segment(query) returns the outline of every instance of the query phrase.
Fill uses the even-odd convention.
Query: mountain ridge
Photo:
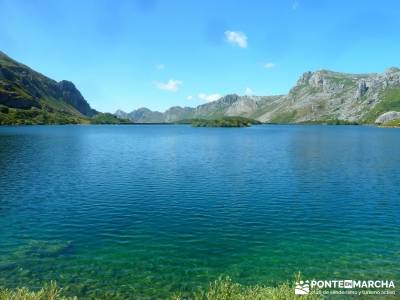
[[[175,106],[168,109],[164,112],[154,111],[144,108],[139,109],[147,112],[139,119],[135,118],[138,110],[134,110],[129,113],[119,110],[115,114],[119,116],[124,116],[134,122],[152,123],[160,121],[167,122],[176,122],[183,119],[194,118],[216,118],[226,116],[241,116],[251,118],[268,123],[291,123],[314,122],[325,122],[331,120],[339,120],[347,122],[373,123],[379,115],[391,110],[400,109],[400,68],[390,67],[382,73],[372,73],[360,74],[344,73],[328,70],[307,71],[301,75],[294,86],[284,95],[262,96],[240,96],[236,94],[231,94],[224,96],[217,100],[194,107],[185,107]],[[157,115],[157,119],[153,119],[153,115]]]
[[[381,73],[354,74],[337,72],[328,70],[308,71],[303,73],[287,94],[268,96],[240,96],[236,94],[228,94],[215,101],[192,107],[173,106],[163,112],[153,111],[144,107],[134,110],[129,113],[119,110],[112,114],[103,114],[93,109],[72,82],[64,80],[58,82],[9,57],[4,52],[0,51],[0,124],[58,124],[81,123],[109,123],[118,124],[123,119],[129,119],[132,123],[173,123],[189,119],[214,119],[226,117],[241,117],[253,119],[266,123],[336,123],[374,123],[380,115],[389,112],[400,112],[400,69],[396,67],[391,67]]]

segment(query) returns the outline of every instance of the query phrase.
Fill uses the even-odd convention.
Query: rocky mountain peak
[[[229,94],[223,97],[216,101],[224,102],[226,104],[231,104],[239,100],[240,96],[236,94]]]
[[[296,86],[292,88],[289,94],[293,96],[297,95],[301,90],[304,93],[313,93],[317,92],[330,93],[338,93],[343,91],[346,87],[353,84],[353,80],[350,74],[346,74],[325,70],[317,70],[319,71],[311,72],[309,71],[302,74],[302,75],[298,80]],[[356,85],[354,82],[354,88]]]
[[[310,79],[313,74],[311,71],[306,71],[308,72],[303,73],[300,77],[297,82],[297,85],[304,85],[308,84]]]
[[[391,67],[387,68],[384,72],[386,74],[388,74],[400,72],[400,69],[396,67]]]
[[[59,82],[58,81],[58,86],[59,86],[61,90],[73,92],[73,93],[78,92],[75,86],[71,81],[63,80]]]
[[[116,116],[123,119],[127,119],[128,117],[128,113],[127,113],[124,111],[119,109],[113,114]]]
[[[322,87],[324,85],[325,79],[324,73],[322,71],[318,71],[313,73],[309,80],[309,84],[315,87]]]
[[[312,72],[310,71],[303,73],[297,82],[297,85],[310,85],[316,87],[321,87],[326,83],[326,79],[332,72],[324,70],[317,70],[319,71]]]
[[[66,102],[70,104],[78,110],[78,111],[87,116],[91,116],[95,114],[96,113],[90,106],[72,82],[65,80],[63,80],[59,82],[58,81],[57,85],[62,95],[62,97]]]

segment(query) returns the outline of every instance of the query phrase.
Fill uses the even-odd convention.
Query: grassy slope
[[[0,125],[23,125],[46,124],[90,124],[90,119],[77,115],[73,115],[57,111],[55,112],[51,112],[41,109],[36,108],[32,108],[27,110],[11,108],[1,107],[0,110]]]
[[[389,111],[400,111],[400,88],[392,88],[384,91],[381,96],[382,100],[377,104],[376,103],[375,107],[364,116],[363,121],[365,123],[374,123],[377,117],[378,117],[382,114]]]
[[[287,123],[292,123],[294,122],[296,118],[297,112],[296,110],[292,110],[294,111],[284,112],[278,113],[273,116],[271,120],[271,123],[276,123],[280,124]]]
[[[90,118],[82,116],[65,113],[58,111],[54,113],[35,108],[32,108],[28,110],[17,109],[0,106],[0,125],[31,125],[54,124],[58,124],[62,125],[67,124],[128,124],[132,123],[128,120],[120,119],[109,113],[100,113]]]
[[[400,119],[396,119],[394,120],[393,120],[386,122],[381,126],[383,127],[400,127]]]
[[[133,123],[128,120],[122,119],[121,119],[110,113],[99,113],[91,118],[90,121],[91,124],[128,124]]]
[[[0,51],[0,71],[2,72],[2,76],[0,76],[0,94],[8,95],[16,101],[31,103],[37,103],[39,102],[33,95],[32,91],[39,94],[42,92],[42,87],[49,87],[57,83],[56,82],[20,63],[12,59]],[[23,88],[27,85],[30,86],[30,91]],[[27,80],[26,78],[30,78],[31,80]],[[27,108],[31,105],[27,104]]]
[[[4,109],[5,104],[1,105],[0,114],[0,125],[39,124],[61,124],[90,123],[90,118],[86,117],[71,105],[64,101],[56,91],[57,82],[45,76],[14,60],[0,52],[0,96],[3,96],[4,103],[7,103],[7,98],[14,103],[18,103],[22,106],[6,104],[10,106],[8,110]]]

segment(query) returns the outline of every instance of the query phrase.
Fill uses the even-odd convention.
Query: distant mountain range
[[[382,118],[388,121],[400,111],[400,68],[390,68],[381,74],[348,74],[324,70],[304,73],[287,95],[267,96],[239,96],[235,94],[224,96],[218,100],[194,107],[186,107],[174,106],[164,112],[152,111],[146,108],[140,108],[129,113],[119,110],[115,114],[101,113],[92,108],[72,82],[65,80],[58,82],[47,77],[14,60],[0,51],[0,124],[58,124],[81,123],[172,123],[190,119],[214,119],[229,116],[237,116],[250,118],[267,123],[322,123],[326,122],[341,123],[374,123],[376,119],[384,113],[388,113]]]
[[[291,123],[314,122],[318,123],[329,122],[344,122],[373,123],[377,117],[383,113],[393,110],[400,111],[400,68],[390,68],[381,74],[348,74],[324,70],[304,73],[287,95],[267,96],[239,96],[235,94],[225,96],[216,101],[201,105],[194,108],[174,106],[164,112],[152,111],[146,108],[141,108],[128,113],[118,110],[114,114],[121,118],[126,118],[134,122],[141,123],[176,122],[183,119],[200,118],[211,119],[226,116],[242,116],[269,123]]]
[[[58,124],[81,123],[120,123],[119,119],[110,114],[102,114],[90,107],[90,106],[72,82],[64,80],[57,82],[12,59],[4,53],[0,51],[0,124]]]

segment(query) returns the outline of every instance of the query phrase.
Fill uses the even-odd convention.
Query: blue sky
[[[267,95],[287,93],[302,73],[308,70],[328,69],[345,72],[381,72],[389,66],[400,66],[400,1],[344,1],[284,0],[280,1],[254,0],[209,1],[205,0],[131,0],[127,1],[97,0],[43,0],[37,1],[15,0],[0,0],[0,50],[40,72],[57,80],[68,79],[74,83],[93,107],[101,111],[113,112],[119,108],[128,111],[144,106],[162,111],[173,105],[195,106],[229,93]]]

